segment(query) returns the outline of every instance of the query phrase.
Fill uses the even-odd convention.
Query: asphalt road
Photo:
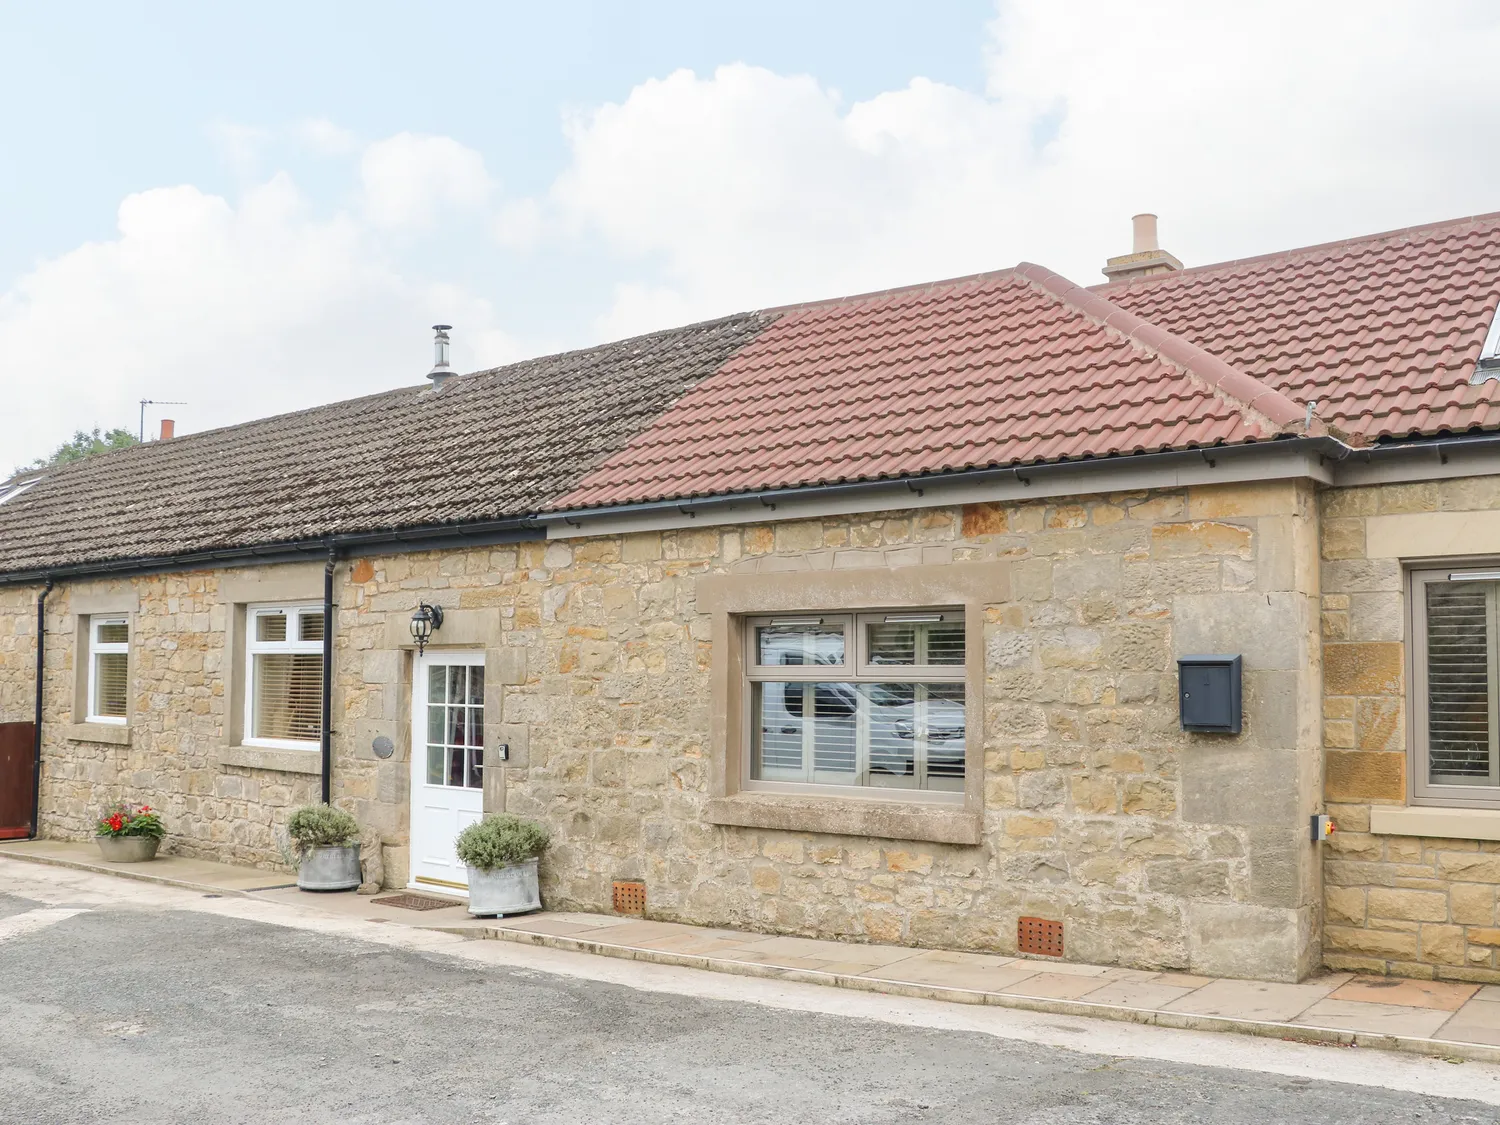
[[[43,927],[6,934],[38,903],[0,894],[0,1122],[348,1122],[504,1122],[516,1125],[603,1123],[1009,1123],[1297,1125],[1496,1122],[1495,1106],[1246,1071],[1097,1056],[990,1037],[653,992],[194,912],[102,903]],[[1328,1073],[1336,1076],[1343,1051],[1329,1048]]]

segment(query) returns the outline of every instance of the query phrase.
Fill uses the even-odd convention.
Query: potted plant
[[[337,891],[357,888],[361,883],[360,832],[355,818],[342,810],[321,804],[303,806],[293,811],[287,822],[287,833],[295,856],[298,888],[308,891]]]
[[[147,805],[134,806],[118,801],[99,818],[96,828],[96,839],[105,861],[117,863],[150,861],[154,859],[165,830],[159,813]]]
[[[495,814],[467,827],[455,839],[455,852],[468,869],[469,913],[474,916],[493,916],[520,913],[540,908],[538,858],[550,842],[549,832],[539,824],[510,814]]]

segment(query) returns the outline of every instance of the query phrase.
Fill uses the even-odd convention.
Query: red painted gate
[[[31,818],[34,787],[33,779],[35,726],[31,723],[14,723],[0,723],[0,840],[29,837],[32,830]]]

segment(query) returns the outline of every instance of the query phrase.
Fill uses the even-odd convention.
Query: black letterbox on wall
[[[1179,700],[1181,723],[1183,730],[1238,734],[1241,730],[1241,657],[1237,655],[1195,655],[1179,658]]]

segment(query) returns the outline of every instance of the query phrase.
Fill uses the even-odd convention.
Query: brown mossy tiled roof
[[[180,556],[215,550],[292,543],[333,535],[489,521],[532,514],[563,493],[760,331],[770,316],[752,313],[506,366],[449,380],[439,393],[427,386],[407,388],[103,454],[63,467],[0,506],[0,575],[114,560]]]

